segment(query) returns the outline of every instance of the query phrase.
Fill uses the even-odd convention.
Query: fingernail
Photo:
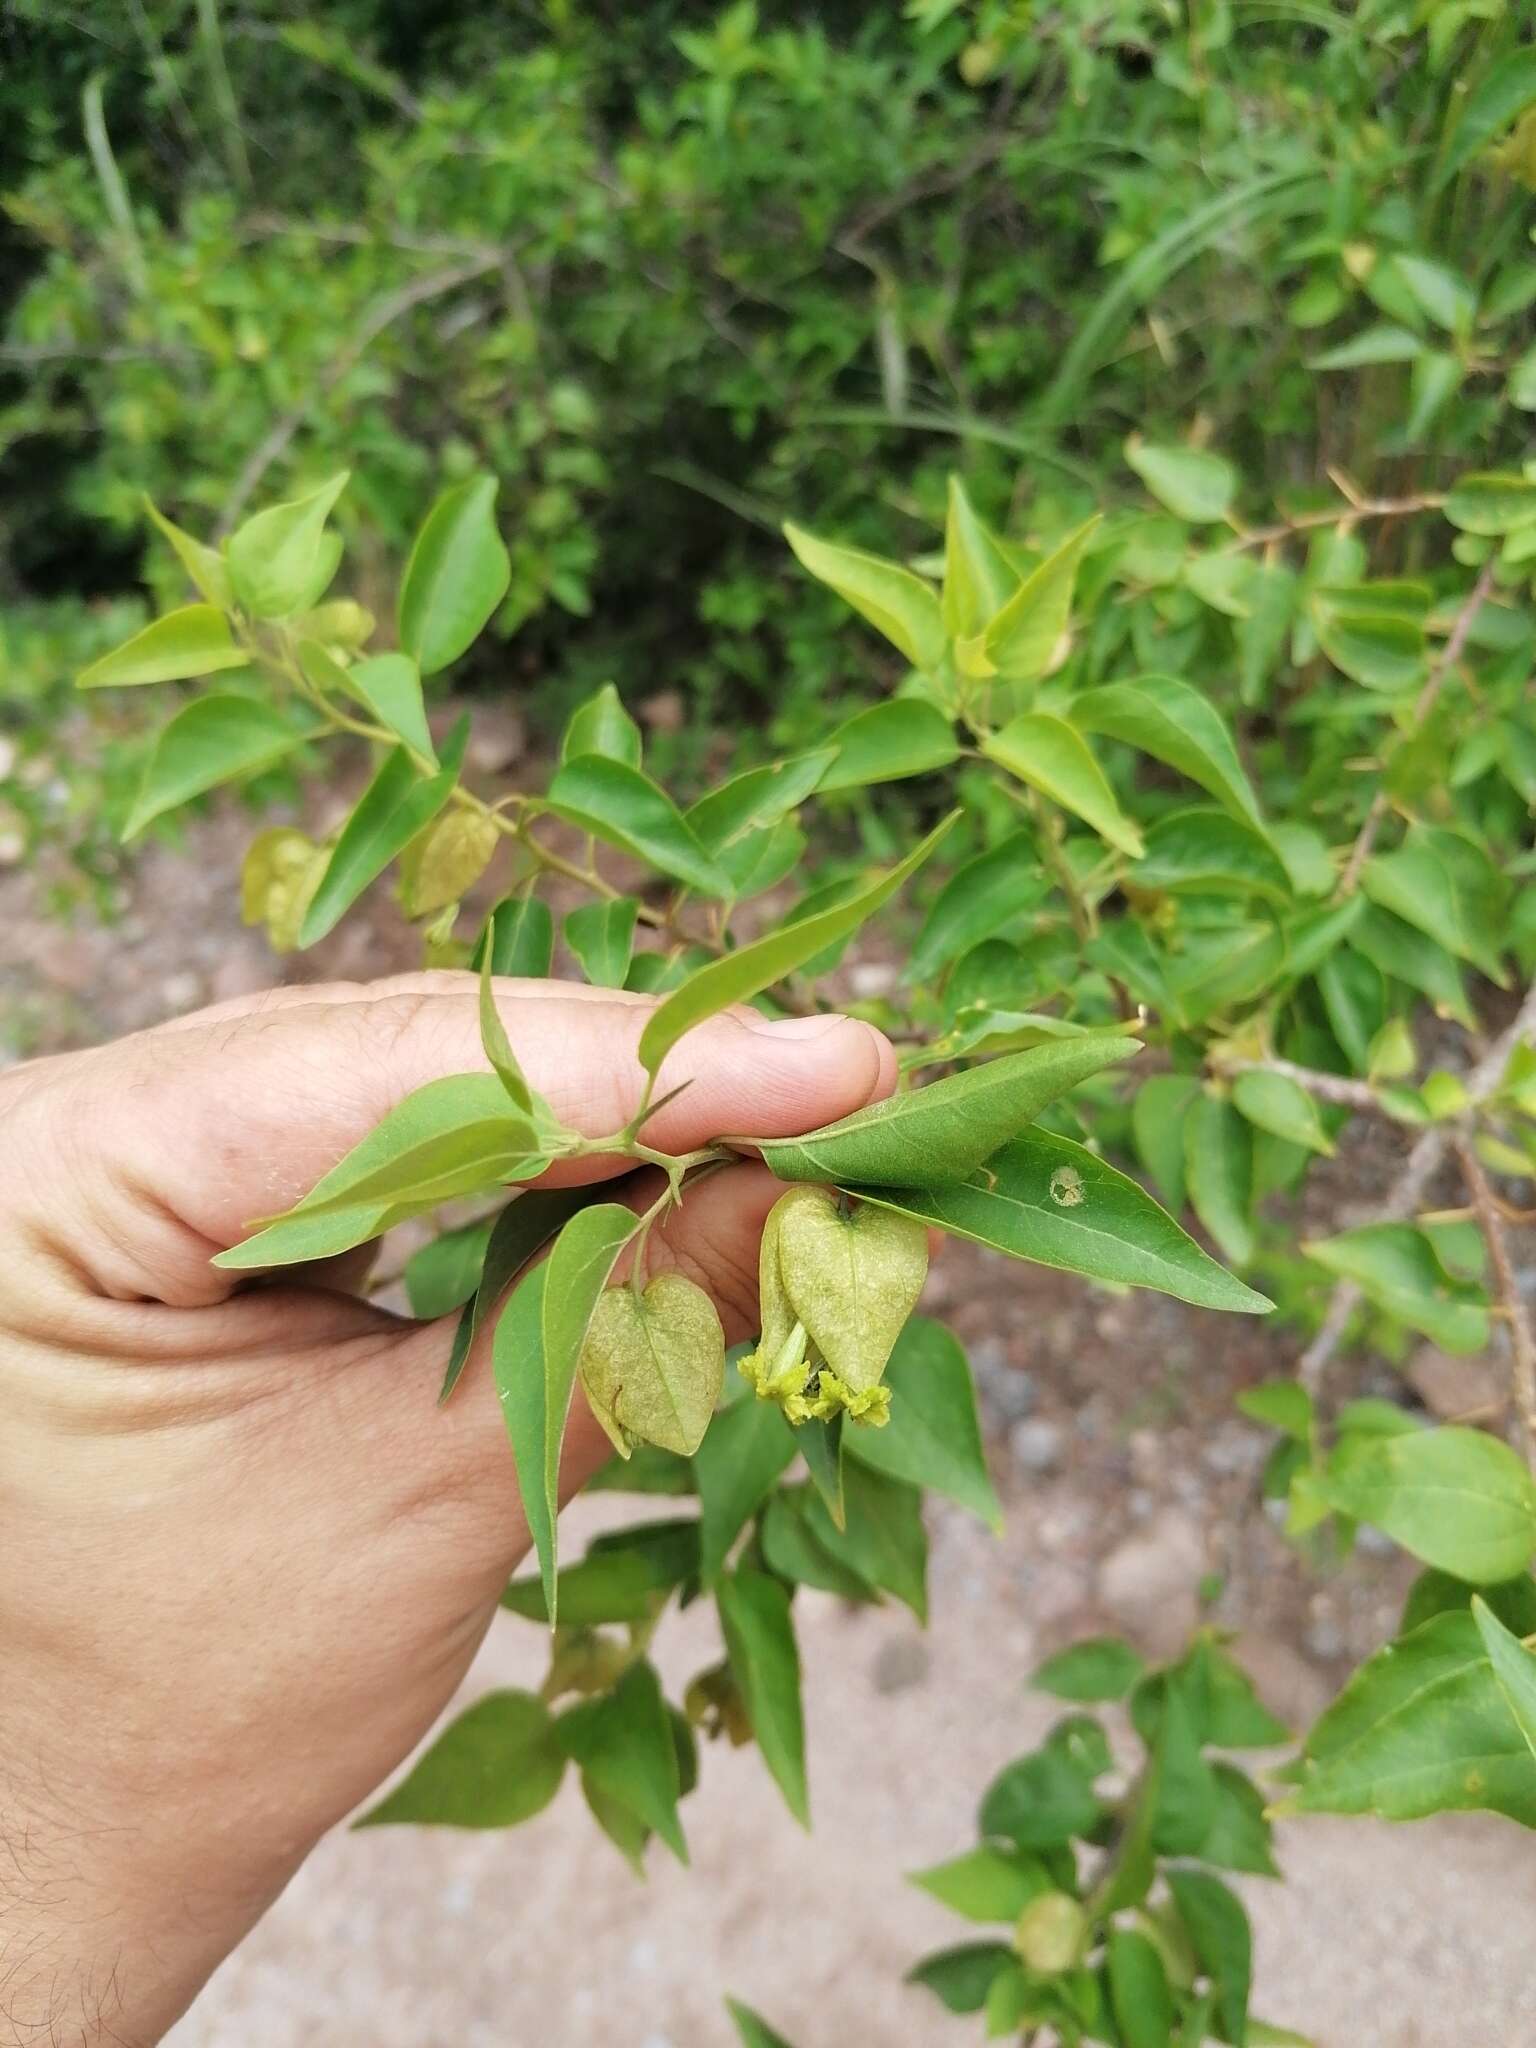
[[[819,1038],[852,1021],[842,1014],[834,1013],[773,1019],[765,1018],[753,1011],[746,1020],[750,1029],[785,1039],[810,1039]]]

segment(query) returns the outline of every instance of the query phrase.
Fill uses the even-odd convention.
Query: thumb
[[[94,1291],[115,1298],[195,1307],[223,1299],[240,1280],[211,1268],[210,1258],[247,1235],[253,1218],[289,1208],[409,1092],[444,1075],[485,1070],[474,976],[447,973],[369,985],[297,989],[128,1040],[77,1060],[46,1064],[14,1101],[16,1156],[48,1169],[19,1176],[49,1235],[64,1243]],[[688,1084],[647,1126],[646,1140],[661,1150],[688,1151],[724,1133],[791,1135],[835,1119],[890,1091],[896,1073],[892,1048],[873,1027],[834,1014],[770,1022],[750,1010],[712,1018],[681,1041],[660,1069],[657,1096]],[[657,999],[548,982],[508,980],[497,984],[497,1004],[527,1077],[565,1123],[591,1139],[621,1129],[638,1106],[644,1083],[636,1046]],[[624,1169],[625,1161],[593,1159],[566,1164],[563,1177],[597,1179]]]

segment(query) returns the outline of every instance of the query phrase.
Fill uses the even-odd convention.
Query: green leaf
[[[1029,1681],[1033,1687],[1067,1700],[1083,1703],[1106,1703],[1124,1699],[1145,1674],[1144,1661],[1128,1644],[1116,1638],[1102,1637],[1086,1640],[1061,1651],[1039,1666]]]
[[[1536,1759],[1536,1655],[1502,1622],[1485,1601],[1475,1597],[1471,1604],[1471,1611],[1490,1662],[1495,1680],[1532,1755]]]
[[[1388,977],[1400,981],[1424,994],[1439,1014],[1450,1017],[1472,1030],[1476,1019],[1470,1007],[1461,972],[1451,954],[1426,934],[1415,930],[1401,918],[1372,904],[1367,904],[1351,930],[1350,943]]]
[[[950,962],[992,934],[1012,918],[1032,908],[1045,896],[1046,882],[1032,832],[1022,831],[1010,835],[994,848],[962,864],[946,882],[933,903],[913,945],[906,969],[906,978],[916,986],[929,982]]]
[[[373,1238],[396,1216],[395,1206],[384,1199],[365,1200],[354,1195],[350,1207],[336,1201],[417,1144],[453,1133],[465,1124],[506,1111],[505,1098],[494,1075],[473,1074],[442,1077],[405,1096],[355,1148],[314,1186],[288,1218],[272,1224],[217,1256],[213,1263],[225,1270],[250,1270],[331,1256]]]
[[[699,799],[684,813],[687,822],[707,851],[718,856],[751,834],[782,823],[816,788],[836,757],[836,748],[829,746],[745,771]],[[741,882],[732,862],[733,881]]]
[[[1464,277],[1444,264],[1407,252],[1398,252],[1393,259],[1397,271],[1412,297],[1428,318],[1447,332],[1461,337],[1469,333],[1476,311],[1476,295]]]
[[[839,904],[793,921],[761,940],[711,962],[686,979],[649,1018],[639,1042],[639,1059],[648,1072],[655,1074],[669,1050],[692,1028],[728,1007],[759,994],[853,932],[884,905],[924,863],[950,829],[959,813],[951,813],[899,864],[881,874]]]
[[[845,1416],[840,1413],[825,1421],[813,1420],[796,1429],[796,1442],[815,1490],[836,1528],[842,1532],[846,1527],[844,1463]]]
[[[1147,1936],[1133,1929],[1116,1926],[1110,1929],[1107,1945],[1108,1976],[1113,2009],[1123,2048],[1170,2048],[1174,2024],[1174,2006],[1163,1962],[1157,1948]]]
[[[810,1531],[825,1550],[870,1585],[894,1594],[924,1623],[927,1619],[927,1545],[920,1490],[851,1460],[844,1463],[845,1526],[838,1527],[820,1491],[804,1495],[801,1509]]]
[[[822,1545],[806,1518],[805,1506],[813,1490],[809,1487],[781,1488],[771,1496],[759,1522],[758,1537],[763,1559],[771,1571],[789,1583],[807,1585],[861,1605],[880,1602],[878,1590],[854,1570],[845,1559],[835,1556]],[[799,1433],[803,1438],[810,1436],[809,1426]]]
[[[488,1218],[444,1233],[411,1255],[402,1275],[413,1317],[432,1321],[462,1306],[475,1295],[493,1227],[492,1219]]]
[[[1021,688],[1040,679],[1051,669],[1069,624],[1078,568],[1086,545],[1099,522],[1096,515],[1074,531],[1030,573],[987,627],[982,639],[983,673],[989,665],[1009,698]]]
[[[1486,1348],[1490,1320],[1481,1288],[1451,1278],[1435,1255],[1432,1245],[1419,1229],[1407,1222],[1368,1225],[1302,1246],[1306,1254],[1328,1270],[1354,1282],[1375,1305],[1456,1355],[1469,1355]]]
[[[1425,669],[1426,639],[1423,619],[1384,609],[1369,609],[1364,601],[1370,586],[1360,586],[1359,603],[1347,604],[1332,596],[1313,600],[1312,615],[1319,645],[1336,668],[1365,687],[1389,692],[1410,690],[1422,681]]]
[[[799,562],[813,577],[830,587],[898,649],[913,668],[930,672],[944,656],[945,634],[938,597],[930,585],[902,566],[861,550],[823,541],[791,523],[783,531]]]
[[[422,779],[404,746],[388,754],[342,830],[325,871],[305,913],[299,936],[300,948],[307,948],[328,934],[363,892],[447,804],[457,781],[463,736],[436,774]]]
[[[366,1205],[386,1204],[415,1213],[519,1179],[530,1178],[547,1164],[539,1132],[527,1116],[513,1109],[498,1085],[494,1099],[474,1086],[485,1076],[459,1076],[462,1117],[449,1129],[432,1131],[414,1142],[402,1124],[402,1142],[381,1154],[376,1165],[366,1172],[346,1172],[331,1195],[317,1187],[276,1223],[299,1217],[320,1218]],[[336,1171],[339,1176],[357,1157],[356,1150]]]
[[[891,1419],[881,1428],[850,1427],[843,1433],[846,1454],[872,1469],[955,1500],[994,1529],[1001,1530],[1001,1513],[986,1464],[969,1365],[959,1343],[941,1324],[916,1315],[908,1321],[887,1362],[884,1378],[892,1393]]]
[[[1133,437],[1125,446],[1125,458],[1157,501],[1179,518],[1204,525],[1226,519],[1236,492],[1237,476],[1230,462],[1205,450],[1148,444]]]
[[[557,1573],[557,1615],[563,1628],[574,1629],[612,1624],[643,1624],[653,1621],[673,1591],[697,1577],[699,1560],[698,1521],[687,1519],[620,1530],[594,1544],[580,1562]],[[500,1598],[500,1607],[527,1619],[548,1624],[551,1614],[540,1574],[511,1581]]]
[[[1253,1126],[1324,1156],[1331,1156],[1335,1149],[1324,1128],[1315,1100],[1299,1084],[1280,1074],[1264,1072],[1243,1072],[1234,1079],[1231,1098],[1235,1107]]]
[[[796,1436],[776,1404],[748,1395],[735,1401],[716,1416],[692,1460],[701,1508],[701,1571],[706,1584],[717,1578],[735,1541],[797,1454]]]
[[[491,963],[495,948],[493,934],[491,944],[483,950],[479,974],[478,1019],[483,1050],[505,1094],[518,1112],[532,1123],[542,1137],[555,1122],[548,1106],[530,1087],[517,1060],[496,1003]]]
[[[560,757],[563,761],[594,753],[639,769],[643,752],[641,729],[624,707],[616,687],[610,681],[572,711],[561,738]]]
[[[750,2008],[732,1998],[726,1998],[726,2006],[735,2025],[743,2048],[790,2048],[790,2044]]]
[[[347,690],[431,769],[437,767],[437,758],[426,717],[420,671],[408,655],[391,653],[369,657],[341,671]],[[300,643],[300,660],[304,659],[305,643]]]
[[[1315,969],[1317,985],[1332,1031],[1354,1072],[1369,1073],[1379,1035],[1388,1022],[1387,993],[1380,970],[1364,955],[1342,947],[1323,959]]]
[[[524,1691],[502,1690],[488,1694],[451,1723],[404,1780],[353,1825],[358,1828],[402,1823],[467,1828],[503,1828],[526,1821],[548,1806],[557,1792],[567,1762],[545,1702]]]
[[[1053,1889],[1052,1881],[1041,1859],[1024,1852],[1009,1852],[987,1844],[948,1861],[911,1874],[908,1879],[954,1912],[979,1923],[1012,1923],[1033,1899]]]
[[[820,794],[907,778],[949,766],[960,757],[951,722],[935,706],[919,698],[904,696],[873,705],[833,731],[828,742],[837,752],[817,787]]]
[[[248,665],[249,655],[235,643],[225,614],[210,604],[193,604],[171,611],[83,670],[76,679],[81,689],[151,684],[192,678]]]
[[[243,609],[256,619],[293,616],[314,606],[334,573],[340,550],[328,543],[326,520],[349,480],[344,471],[298,499],[279,504],[248,518],[230,537],[225,555],[236,595]]]
[[[1231,816],[1262,830],[1261,811],[1224,719],[1202,692],[1175,677],[1148,674],[1129,682],[1092,689],[1075,696],[1070,705],[1071,722],[1082,731],[1105,734],[1135,747],[1181,772],[1215,797]]]
[[[1461,530],[1474,534],[1500,537],[1536,522],[1536,483],[1518,472],[1501,473],[1478,473],[1461,476],[1446,497],[1445,516]]]
[[[953,638],[971,638],[982,633],[1015,592],[1022,580],[997,539],[979,518],[958,475],[949,476],[942,611],[944,626]]]
[[[677,1812],[681,1780],[674,1731],[655,1671],[646,1661],[632,1665],[610,1693],[567,1710],[554,1724],[561,1746],[599,1791],[629,1811],[649,1830],[660,1836],[683,1864],[689,1859]]]
[[[1218,1879],[1204,1872],[1171,1869],[1167,1874],[1169,1889],[1200,1964],[1216,1991],[1216,2013],[1223,2039],[1236,2048],[1245,2048],[1248,2030],[1248,2006],[1252,1975],[1252,1936],[1247,1914],[1234,1893]]]
[[[730,878],[707,852],[670,798],[641,772],[620,761],[591,754],[562,763],[547,792],[548,807],[560,816],[710,897],[732,894]]]
[[[1519,47],[1504,50],[1462,101],[1460,111],[1434,180],[1437,190],[1444,187],[1536,101],[1536,48]]]
[[[513,1442],[524,1496],[535,1483],[543,1488],[536,1540],[551,1624],[558,1620],[556,1575],[559,1466],[570,1402],[589,1323],[619,1255],[639,1227],[636,1213],[620,1204],[599,1203],[575,1213],[563,1227],[543,1271],[547,1277],[542,1292],[538,1353],[544,1378],[541,1398],[527,1400],[524,1413],[539,1426]],[[497,1334],[498,1384],[504,1386],[500,1327]],[[524,1473],[524,1458],[534,1454],[534,1468]],[[507,1369],[517,1372],[516,1360],[507,1360]]]
[[[1215,1795],[1210,1826],[1193,1853],[1202,1862],[1226,1870],[1256,1876],[1277,1877],[1281,1874],[1274,1858],[1271,1827],[1266,1817],[1264,1796],[1239,1769],[1220,1762],[1212,1767]]]
[[[552,963],[554,935],[552,915],[548,906],[537,897],[527,895],[505,899],[492,913],[483,932],[473,964],[478,970],[489,943],[492,973],[498,977],[547,978]]]
[[[1314,371],[1344,370],[1412,361],[1423,351],[1424,344],[1419,337],[1406,328],[1389,324],[1378,324],[1311,359],[1307,367]]]
[[[400,646],[425,676],[437,673],[459,658],[476,639],[506,594],[511,576],[510,558],[497,530],[494,512],[499,483],[489,474],[478,474],[445,491],[433,505],[415,540],[400,587],[397,622]]]
[[[810,1826],[798,1653],[788,1594],[777,1580],[761,1572],[743,1568],[720,1579],[715,1594],[732,1670],[739,1686],[759,1748],[793,1815],[805,1826]]]
[[[983,1797],[979,1817],[982,1834],[1008,1839],[1022,1850],[1055,1848],[1092,1831],[1101,1817],[1101,1806],[1093,1787],[1093,1774],[1069,1746],[1049,1739],[1040,1749],[1007,1765],[994,1779]]]
[[[1186,1189],[1185,1158],[1185,1126],[1190,1109],[1201,1094],[1199,1081],[1184,1075],[1155,1075],[1142,1082],[1133,1100],[1131,1112],[1132,1134],[1138,1158],[1156,1183],[1171,1209],[1177,1210],[1184,1205]]]
[[[1304,1772],[1287,1806],[1301,1812],[1374,1813],[1385,1819],[1410,1820],[1438,1812],[1488,1810],[1504,1814],[1528,1828],[1536,1827],[1536,1762],[1494,1674],[1485,1644],[1470,1611],[1444,1613],[1381,1650],[1355,1673],[1306,1738]]]
[[[530,1189],[517,1195],[502,1211],[492,1228],[472,1303],[466,1309],[457,1328],[438,1401],[446,1401],[454,1389],[478,1337],[520,1269],[589,1198],[589,1189],[577,1187],[561,1189]]]
[[[1240,1265],[1251,1262],[1254,1252],[1252,1135],[1249,1128],[1230,1103],[1204,1093],[1190,1108],[1184,1127],[1186,1179],[1191,1206],[1224,1255]]]
[[[1312,1397],[1306,1388],[1294,1381],[1274,1380],[1240,1391],[1236,1396],[1236,1405],[1241,1413],[1269,1427],[1275,1428],[1298,1443],[1305,1444],[1311,1440],[1315,1417]]]
[[[1147,1286],[1199,1305],[1245,1313],[1266,1313],[1273,1304],[1232,1276],[1207,1255],[1141,1187],[1088,1150],[1070,1140],[1036,1128],[1016,1140],[963,1185],[937,1190],[854,1187],[850,1192],[954,1234],[1025,1259],[1114,1284]]]
[[[1080,735],[1062,719],[1046,713],[1024,712],[983,742],[983,751],[1020,780],[1085,821],[1108,842],[1134,859],[1142,853],[1142,838],[1135,824],[1122,813],[1102,770]]]
[[[762,1156],[779,1179],[941,1189],[964,1180],[1036,1118],[1039,1111],[1094,1074],[1132,1058],[1141,1048],[1141,1041],[1105,1032],[1059,1040],[1000,1058],[888,1098],[803,1137],[762,1141]]]
[[[1287,871],[1265,835],[1244,821],[1214,810],[1191,808],[1159,817],[1147,835],[1144,857],[1138,863],[1132,879],[1139,890],[1175,894],[1235,894],[1241,897],[1256,896],[1280,906],[1291,902],[1291,885]]]
[[[564,926],[565,942],[578,961],[589,984],[612,988],[623,988],[629,967],[639,904],[633,897],[618,897],[583,905],[567,915]]]
[[[146,493],[141,500],[145,512],[159,532],[171,545],[194,587],[207,602],[223,611],[233,610],[235,603],[234,587],[223,552],[199,541],[162,513]]]
[[[1461,834],[1443,828],[1414,826],[1399,849],[1369,859],[1362,873],[1362,886],[1371,901],[1392,912],[1479,969],[1502,986],[1508,982],[1500,958],[1508,889],[1484,852]]]
[[[1344,1436],[1334,1449],[1319,1483],[1333,1509],[1378,1528],[1422,1561],[1475,1584],[1505,1580],[1525,1570],[1536,1553],[1536,1484],[1521,1459],[1501,1441],[1473,1429],[1450,1426],[1388,1435],[1356,1433]]]
[[[1522,1638],[1536,1633],[1536,1581],[1527,1573],[1480,1589],[1476,1594],[1468,1582],[1434,1570],[1426,1570],[1414,1581],[1403,1608],[1398,1634],[1406,1635],[1443,1612],[1469,1611],[1474,1597],[1481,1599],[1505,1626]]]
[[[904,1981],[930,1990],[951,2013],[968,2014],[983,2011],[993,1980],[1001,1973],[1016,1968],[1016,1960],[1010,1947],[998,1942],[963,1944],[931,1954],[913,1967]]]
[[[271,766],[313,735],[314,727],[295,727],[282,713],[252,698],[229,695],[202,696],[183,706],[160,733],[148,761],[123,836],[130,841],[158,816],[228,781]]]

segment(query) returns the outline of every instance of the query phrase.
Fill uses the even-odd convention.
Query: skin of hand
[[[31,1062],[0,1082],[0,2048],[154,2043],[282,1889],[316,1841],[369,1795],[427,1732],[464,1677],[508,1577],[530,1548],[484,1345],[446,1407],[436,1401],[455,1321],[409,1323],[358,1298],[356,1259],[250,1281],[208,1261],[298,1198],[408,1092],[435,1077],[483,1068],[472,977],[436,973],[374,984],[296,988],[227,1004],[94,1051]],[[829,1015],[775,1023],[741,1010],[696,1029],[667,1058],[657,1092],[691,1084],[646,1125],[648,1144],[681,1152],[725,1132],[794,1135],[846,1114],[894,1086],[894,1053],[869,1025]],[[634,1051],[651,999],[543,982],[502,981],[496,996],[519,1062],[565,1121],[592,1138],[622,1127],[638,1103],[643,1076]],[[651,1268],[676,1267],[711,1291],[731,1343],[755,1331],[759,1231],[780,1187],[760,1164],[745,1162],[710,1176],[651,1237]],[[610,1454],[579,1398],[567,1436],[562,1487],[568,1497]],[[559,1169],[565,1181],[602,1179],[624,1164],[589,1158]],[[652,1200],[643,1178],[623,1198]]]

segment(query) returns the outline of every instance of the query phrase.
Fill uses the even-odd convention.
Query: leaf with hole
[[[955,1235],[1025,1259],[1114,1284],[1147,1286],[1202,1306],[1246,1313],[1267,1313],[1273,1305],[1213,1261],[1139,1185],[1072,1140],[1035,1128],[1014,1141],[963,1185],[933,1190],[854,1187],[861,1200],[888,1206]]]

